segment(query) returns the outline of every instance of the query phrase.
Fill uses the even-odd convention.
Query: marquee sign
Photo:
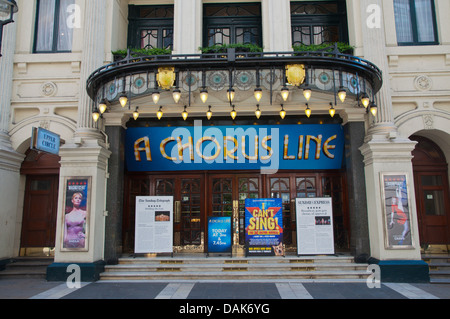
[[[344,142],[343,129],[338,123],[329,125],[276,125],[240,126],[206,126],[197,125],[190,127],[150,127],[128,128],[126,136],[126,163],[129,171],[170,171],[193,170],[233,170],[256,169],[266,173],[289,169],[303,170],[322,169],[341,169],[343,160]]]

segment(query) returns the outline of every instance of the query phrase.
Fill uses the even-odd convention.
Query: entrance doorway
[[[238,173],[220,172],[202,172],[138,173],[129,173],[126,178],[125,189],[126,189],[123,225],[123,253],[133,253],[134,249],[135,213],[135,202],[136,196],[174,196],[174,241],[175,251],[182,252],[206,252],[207,216],[226,217],[232,217],[234,233],[233,244],[243,249],[245,238],[245,198],[282,198],[283,208],[284,242],[288,250],[296,250],[295,203],[295,197],[332,197],[334,219],[336,248],[344,250],[349,248],[347,206],[345,180],[345,175],[340,172],[323,172],[319,173],[289,172],[270,175],[263,175],[258,172],[247,171]]]
[[[59,178],[59,156],[41,153],[30,150],[26,152],[26,157],[21,168],[21,174],[26,176],[21,237],[20,250],[20,256],[50,256],[55,245]]]
[[[449,194],[448,171],[448,166],[444,155],[440,148],[433,142],[426,138],[418,136],[413,136],[409,138],[418,142],[414,151],[413,166],[416,197],[418,216],[420,241],[421,245],[448,245],[450,242],[450,209]]]

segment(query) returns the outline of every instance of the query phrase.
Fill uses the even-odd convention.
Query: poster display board
[[[413,247],[413,243],[411,235],[410,205],[409,192],[406,173],[381,173],[382,191],[382,196],[384,212],[383,220],[385,227],[385,244],[387,249],[408,249]]]
[[[91,177],[66,177],[64,183],[64,212],[62,229],[63,233],[63,237],[61,251],[88,251],[89,224],[91,193]]]
[[[136,203],[135,228],[135,253],[173,253],[173,196],[136,196]]]
[[[297,236],[297,255],[303,255],[326,254],[334,254],[334,239],[333,226],[332,203],[332,198],[326,197],[328,198],[296,198]]]
[[[232,253],[231,217],[217,217],[209,216],[208,219],[208,253]]]
[[[283,235],[282,201],[280,198],[260,199],[251,199],[247,198],[245,201],[245,238],[246,256],[284,256]]]

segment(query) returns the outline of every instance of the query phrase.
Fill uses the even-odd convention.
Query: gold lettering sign
[[[299,86],[304,83],[305,78],[306,74],[304,65],[296,64],[292,64],[290,65],[286,65],[286,76],[287,82],[291,85],[295,86]]]
[[[192,136],[187,137],[187,142],[183,144],[181,137],[169,137],[162,140],[160,144],[160,152],[163,158],[174,162],[190,160],[189,162],[195,161],[194,154],[194,144],[195,146],[195,151],[200,158],[209,161],[213,161],[223,155],[223,160],[231,159],[236,160],[242,159],[240,155],[245,159],[250,160],[269,160],[277,152],[282,151],[282,160],[310,160],[310,153],[314,153],[314,160],[320,160],[322,153],[329,159],[334,159],[335,155],[329,151],[336,149],[336,145],[331,143],[337,139],[337,135],[333,135],[324,141],[323,135],[300,135],[298,138],[298,144],[290,145],[289,140],[289,135],[285,134],[283,140],[282,150],[275,145],[275,150],[273,149],[274,145],[268,146],[268,141],[272,141],[272,136],[264,136],[261,140],[258,135],[254,136],[254,147],[254,155],[247,154],[246,140],[244,135],[239,140],[232,136],[223,136],[223,142],[211,136],[200,137],[195,144]],[[134,152],[136,162],[142,162],[141,152],[145,152],[145,161],[152,162],[152,156],[150,146],[150,141],[149,137],[145,136],[136,140],[134,144]],[[214,153],[208,156],[203,153],[202,145],[209,142],[213,143],[208,147],[214,147]],[[171,142],[177,143],[171,147],[173,151],[169,156],[166,149]],[[267,156],[258,150],[260,148],[268,152]],[[242,154],[237,154],[240,147]],[[188,156],[185,154],[188,149]],[[177,156],[170,156],[175,154],[176,152]],[[296,152],[296,155],[291,153]]]

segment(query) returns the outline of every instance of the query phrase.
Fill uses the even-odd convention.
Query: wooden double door
[[[296,245],[295,232],[295,197],[314,197],[329,196],[333,197],[335,221],[337,233],[336,237],[338,245],[348,246],[348,225],[345,213],[346,198],[343,174],[339,172],[315,173],[288,173],[269,175],[263,175],[251,172],[240,173],[202,172],[197,174],[179,172],[167,174],[131,174],[127,175],[123,227],[123,242],[124,252],[132,252],[134,245],[134,224],[135,202],[136,196],[174,196],[174,245],[182,250],[202,252],[206,252],[207,230],[206,220],[208,216],[231,216],[233,221],[234,245],[243,245],[245,238],[244,228],[245,208],[245,198],[281,198],[283,203],[284,242],[288,247]]]

